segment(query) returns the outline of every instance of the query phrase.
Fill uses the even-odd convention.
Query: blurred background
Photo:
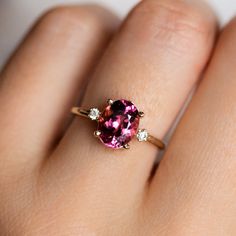
[[[139,0],[92,0],[94,1],[86,0],[0,0],[0,68],[11,53],[27,31],[36,18],[49,8],[58,5],[68,4],[91,3],[96,3],[105,6],[109,8],[118,14],[123,18],[127,13]],[[214,8],[220,19],[222,25],[226,23],[236,12],[236,0],[207,0],[212,7]]]

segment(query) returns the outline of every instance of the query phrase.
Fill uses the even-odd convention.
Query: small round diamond
[[[136,136],[137,136],[138,141],[143,142],[143,141],[147,141],[148,139],[148,132],[147,131],[143,129],[144,130],[139,130]]]
[[[100,116],[100,112],[97,108],[93,108],[91,109],[90,110],[88,116],[91,120],[98,120],[98,119]]]

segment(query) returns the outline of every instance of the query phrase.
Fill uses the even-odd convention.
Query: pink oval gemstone
[[[101,116],[98,122],[98,130],[101,131],[100,140],[108,147],[116,149],[121,148],[125,145],[129,143],[136,134],[138,129],[140,117],[139,116],[138,110],[132,102],[123,99],[115,101],[112,105],[107,106]]]

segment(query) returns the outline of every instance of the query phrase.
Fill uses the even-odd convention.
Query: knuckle
[[[133,14],[133,18],[139,22],[140,28],[140,34],[146,35],[146,39],[149,38],[153,38],[158,40],[158,43],[171,44],[176,48],[177,47],[176,43],[179,43],[179,48],[188,48],[196,37],[200,38],[207,38],[212,30],[214,24],[212,18],[208,14],[203,13],[201,9],[195,6],[182,1],[162,0],[158,1],[152,0],[147,0],[142,2],[134,9]]]
[[[39,25],[45,30],[54,31],[55,33],[58,29],[58,31],[62,31],[69,32],[73,30],[75,32],[87,29],[89,25],[91,25],[90,17],[87,11],[86,11],[81,7],[82,8],[76,7],[68,7],[64,6],[62,7],[56,7],[49,10],[41,17],[39,21]]]

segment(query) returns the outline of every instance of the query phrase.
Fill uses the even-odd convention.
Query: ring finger
[[[214,41],[215,25],[215,18],[209,10],[197,1],[184,1],[178,2],[171,0],[147,0],[141,2],[132,12],[108,49],[96,71],[95,75],[89,84],[83,102],[83,107],[100,107],[107,98],[125,98],[134,102],[142,110],[146,113],[141,125],[149,130],[159,138],[163,138],[180,110],[184,102],[200,75],[208,59]],[[61,166],[67,176],[68,181],[76,182],[93,188],[96,193],[102,196],[94,198],[94,202],[111,197],[111,193],[117,194],[120,188],[125,193],[129,194],[130,198],[124,193],[121,197],[128,205],[133,199],[133,194],[138,194],[146,182],[153,164],[157,151],[154,147],[144,144],[133,142],[129,151],[117,151],[106,149],[91,135],[95,129],[89,121],[76,119],[71,126],[55,153],[56,158],[51,158],[53,166],[52,171],[54,178],[61,178]],[[110,189],[109,193],[98,189]],[[60,158],[62,155],[68,158]]]

